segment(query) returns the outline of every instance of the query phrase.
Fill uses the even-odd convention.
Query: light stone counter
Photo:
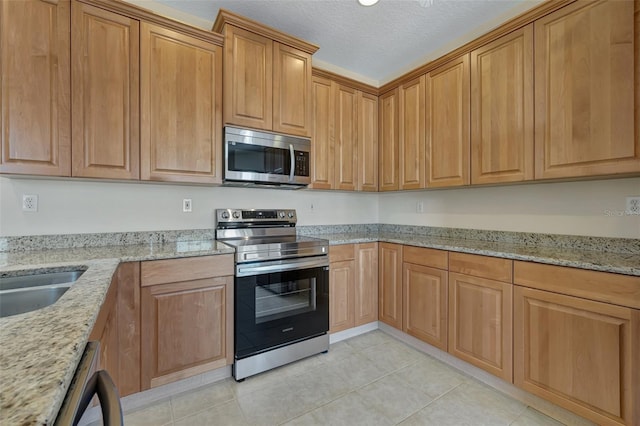
[[[0,425],[37,425],[52,424],[59,410],[106,295],[113,275],[120,262],[151,260],[233,253],[235,249],[212,240],[108,247],[96,247],[0,253],[0,277],[55,270],[87,269],[84,273],[58,301],[51,306],[32,312],[0,319]]]

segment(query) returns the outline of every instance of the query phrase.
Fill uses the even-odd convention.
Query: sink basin
[[[33,311],[50,305],[56,302],[72,285],[84,272],[84,270],[73,270],[75,271],[53,272],[49,273],[0,278],[0,317],[5,317]]]

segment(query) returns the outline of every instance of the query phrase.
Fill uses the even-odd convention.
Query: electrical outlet
[[[183,199],[183,212],[192,212],[192,199]]]
[[[627,197],[626,200],[626,214],[631,215],[640,215],[640,197]]]
[[[416,212],[419,213],[424,213],[424,202],[422,201],[418,201],[416,204]]]
[[[22,205],[22,209],[23,211],[32,212],[37,212],[38,210],[38,196],[36,195],[23,195]]]

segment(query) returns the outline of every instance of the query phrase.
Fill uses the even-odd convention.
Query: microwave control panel
[[[310,170],[309,163],[309,152],[301,151],[295,151],[295,169],[294,174],[297,176],[303,176],[307,177],[310,175],[309,168]]]

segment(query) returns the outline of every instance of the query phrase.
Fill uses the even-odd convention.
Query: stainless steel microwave
[[[294,189],[304,187],[310,183],[310,139],[227,126],[224,130],[224,184],[230,186],[259,186],[266,185]]]

